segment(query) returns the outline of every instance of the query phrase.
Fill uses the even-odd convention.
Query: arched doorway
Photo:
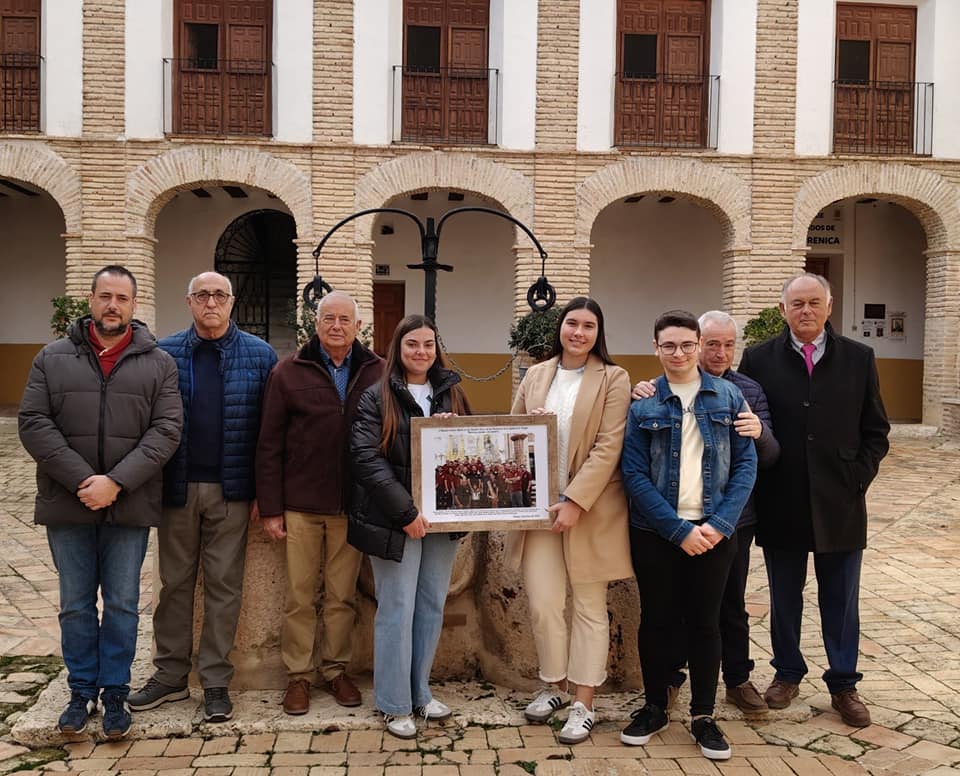
[[[240,328],[269,342],[280,352],[291,352],[296,346],[296,320],[292,305],[297,298],[296,277],[296,227],[291,215],[275,210],[263,209],[246,213],[232,221],[223,232],[216,247],[214,269],[232,280],[235,299],[232,316]]]
[[[0,373],[0,405],[19,404],[32,360],[41,347],[53,339],[51,328],[52,299],[64,294],[65,250],[63,235],[65,228],[64,214],[55,199],[46,191],[35,185],[19,179],[0,177],[0,232],[3,236],[3,246],[0,250],[0,264],[5,270],[5,281],[0,287],[0,358],[5,367]]]
[[[721,309],[723,302],[723,261],[724,237],[721,225],[715,215],[697,202],[675,193],[640,192],[608,204],[595,219],[591,236],[590,292],[604,310],[607,344],[616,361],[629,371],[633,379],[646,379],[660,374],[662,370],[654,354],[652,328],[657,315],[667,310],[681,308],[698,315],[709,309]]]
[[[515,228],[510,222],[492,215],[473,212],[451,217],[442,227],[438,261],[455,266],[453,273],[439,272],[437,279],[437,324],[447,350],[466,373],[486,378],[505,365],[509,358],[508,333],[514,317],[514,258]],[[374,319],[376,326],[376,346],[384,349],[398,320],[406,314],[424,312],[424,272],[407,268],[407,264],[421,262],[421,244],[415,223],[404,217],[389,213],[379,215],[374,223],[373,275]],[[406,193],[389,199],[384,205],[409,211],[425,222],[428,217],[440,221],[445,213],[459,207],[480,206],[503,211],[503,205],[488,197],[456,188]],[[463,381],[474,412],[503,412],[509,410],[511,379],[509,370],[491,382]]]
[[[830,321],[836,332],[872,347],[876,355],[881,390],[888,416],[895,421],[920,422],[923,409],[924,338],[926,281],[924,252],[928,246],[925,231],[916,216],[900,204],[878,195],[847,198],[833,202],[818,213],[808,225],[806,269],[828,277],[833,290],[833,308]]]

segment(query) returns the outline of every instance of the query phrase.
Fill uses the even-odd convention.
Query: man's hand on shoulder
[[[638,400],[653,397],[656,393],[656,387],[653,381],[648,380],[644,380],[634,384],[631,394],[632,399]]]
[[[109,506],[114,503],[121,490],[120,486],[109,477],[105,475],[92,475],[81,482],[76,494],[79,499],[87,508],[95,511]]]

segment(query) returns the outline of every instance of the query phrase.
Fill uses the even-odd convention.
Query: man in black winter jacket
[[[48,543],[59,575],[61,644],[72,698],[57,724],[64,734],[83,732],[100,696],[104,708],[103,731],[111,739],[123,737],[132,723],[126,701],[137,636],[140,574],[150,527],[160,523],[162,468],[177,448],[183,421],[174,360],[160,349],[145,325],[132,319],[136,306],[136,280],[125,267],[110,265],[95,274],[89,299],[91,312],[73,324],[67,337],[47,345],[34,359],[19,411],[19,439],[37,463],[36,523],[47,526]],[[98,618],[97,603],[98,588],[103,600],[102,619]]]

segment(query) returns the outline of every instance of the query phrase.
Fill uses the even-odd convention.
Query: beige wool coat
[[[569,577],[580,582],[610,581],[633,577],[628,529],[628,509],[619,466],[630,399],[630,381],[627,372],[621,367],[605,364],[592,353],[588,359],[572,416],[568,452],[568,484],[564,491],[565,496],[585,510],[576,525],[562,534],[564,554]],[[511,414],[525,414],[544,405],[560,359],[556,357],[529,368],[519,388],[511,410]],[[507,564],[519,570],[526,531],[513,531],[508,534],[505,548]]]

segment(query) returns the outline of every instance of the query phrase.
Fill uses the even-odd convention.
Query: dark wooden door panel
[[[40,131],[40,0],[0,0],[0,130],[13,131]]]
[[[374,333],[373,351],[379,355],[386,357],[390,342],[397,325],[405,314],[405,287],[403,283],[374,283],[373,296],[374,311],[373,315]]]

